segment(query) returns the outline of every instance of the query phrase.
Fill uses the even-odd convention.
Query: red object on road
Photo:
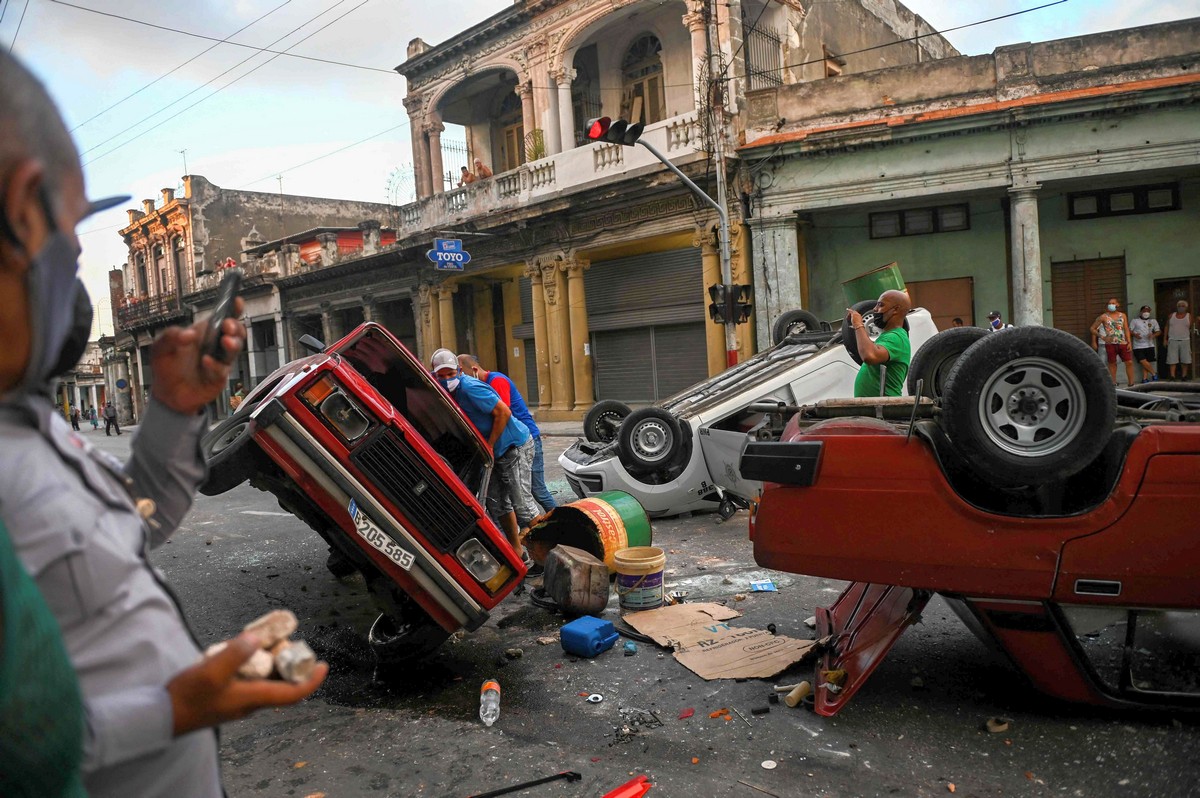
[[[679,713],[678,719],[681,720],[691,718],[694,714],[694,708],[686,708]]]
[[[638,798],[646,794],[653,786],[649,781],[647,776],[643,774],[636,777],[628,782],[605,794],[602,798]]]

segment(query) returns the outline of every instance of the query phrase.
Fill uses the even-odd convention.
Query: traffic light
[[[589,140],[620,144],[627,146],[634,146],[644,131],[645,124],[639,122],[631,124],[626,120],[620,119],[612,120],[608,117],[600,117],[588,120],[587,125],[586,135]]]
[[[731,311],[729,316],[735,324],[747,323],[753,310],[753,289],[751,285],[740,284],[731,286],[732,290],[729,299]]]
[[[727,323],[728,303],[729,294],[727,285],[722,284],[715,284],[708,287],[711,302],[708,307],[710,319],[715,323],[719,324],[723,324]]]

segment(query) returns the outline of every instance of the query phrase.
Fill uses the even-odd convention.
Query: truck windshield
[[[384,334],[377,330],[369,330],[340,350],[340,354],[400,413],[450,466],[473,494],[478,495],[483,487],[486,470],[482,449],[472,430],[425,374]]]

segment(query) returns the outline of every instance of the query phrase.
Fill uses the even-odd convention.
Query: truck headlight
[[[486,548],[477,538],[471,538],[459,547],[455,556],[465,569],[480,583],[486,584],[500,573],[502,565]]]
[[[340,391],[334,391],[320,403],[320,412],[338,431],[347,441],[352,442],[363,436],[369,429],[370,423],[366,416]]]

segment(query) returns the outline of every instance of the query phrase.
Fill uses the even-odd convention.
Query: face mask
[[[1152,315],[1148,312],[1142,312],[1140,315],[1143,320],[1148,320],[1151,316]]]
[[[1185,313],[1187,309],[1186,306],[1177,306],[1177,312],[1181,314]]]
[[[1117,307],[1115,304],[1108,304],[1107,306],[1107,310],[1111,312],[1112,311],[1116,311]]]
[[[992,329],[999,329],[1002,323],[1000,319],[994,319],[991,323]]]
[[[59,357],[52,371],[54,377],[60,376],[76,366],[86,350],[93,321],[93,311],[88,292],[81,279],[76,278],[75,287],[74,317],[68,335],[59,352]]]
[[[86,345],[91,325],[91,310],[90,301],[77,278],[79,252],[71,237],[60,231],[51,234],[44,247],[33,258],[27,273],[27,281],[31,323],[30,357],[25,373],[17,390],[21,392],[45,392],[54,377],[76,364]],[[88,318],[81,347],[76,337],[81,324],[85,304]],[[69,342],[73,352],[65,351]],[[64,360],[69,361],[64,369],[61,365]]]
[[[457,388],[460,381],[458,377],[444,379],[438,377],[438,381],[446,391],[453,393]]]
[[[870,324],[881,331],[885,330],[887,322],[887,318],[886,311],[881,310],[875,311],[873,320],[871,320]]]

